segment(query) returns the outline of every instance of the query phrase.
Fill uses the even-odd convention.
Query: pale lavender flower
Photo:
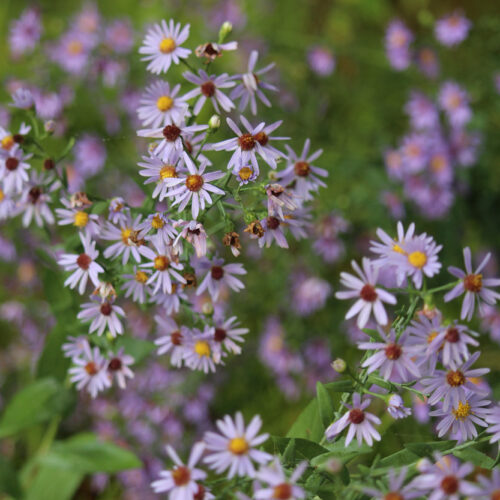
[[[18,19],[13,21],[9,28],[9,44],[12,55],[16,58],[23,54],[30,53],[36,48],[41,36],[42,28],[40,16],[38,10],[31,8],[26,8]]]
[[[358,344],[358,348],[362,350],[377,351],[369,357],[363,362],[362,367],[367,369],[367,373],[371,373],[377,370],[384,379],[388,380],[398,376],[404,381],[413,381],[421,376],[420,370],[412,359],[415,349],[408,340],[408,332],[403,332],[400,337],[396,340],[396,334],[393,328],[387,336],[379,326],[378,331],[383,342],[362,342]]]
[[[30,164],[26,162],[32,157],[32,154],[24,154],[20,147],[16,145],[9,152],[0,151],[0,174],[3,184],[3,189],[6,194],[18,194],[22,192],[25,185],[29,180],[28,171],[30,168]]]
[[[123,326],[119,317],[120,316],[124,317],[125,313],[122,308],[114,304],[109,300],[105,300],[104,302],[100,303],[91,302],[83,304],[81,310],[76,317],[86,323],[91,322],[89,329],[89,333],[96,331],[99,336],[101,336],[107,328],[113,338],[123,333]]]
[[[95,249],[96,242],[90,240],[90,236],[79,233],[80,239],[83,246],[83,253],[77,254],[63,254],[58,260],[58,264],[63,267],[65,271],[74,271],[64,282],[64,286],[69,286],[70,289],[74,289],[78,284],[78,291],[81,295],[85,292],[89,278],[96,288],[100,284],[99,274],[105,271],[96,261],[99,255],[99,251]]]
[[[309,65],[313,72],[322,77],[325,77],[331,75],[335,69],[336,62],[333,54],[327,47],[316,46],[309,49],[307,53],[307,61]]]
[[[198,97],[193,108],[194,115],[198,115],[207,99],[210,99],[216,112],[220,114],[220,108],[226,112],[231,111],[235,106],[231,99],[224,94],[220,89],[225,89],[233,87],[235,83],[227,73],[222,74],[218,76],[214,75],[209,75],[203,70],[199,70],[198,75],[186,71],[183,75],[186,80],[198,86],[183,96],[183,100],[189,100],[195,97]]]
[[[178,313],[180,309],[181,301],[186,302],[189,300],[187,294],[183,292],[183,287],[175,283],[172,283],[172,294],[166,294],[160,291],[151,297],[150,302],[162,306],[166,314],[170,315]]]
[[[405,112],[409,115],[412,126],[417,129],[433,129],[439,125],[439,114],[434,104],[428,97],[421,93],[413,91],[405,107]]]
[[[481,325],[483,329],[488,332],[492,340],[496,342],[500,342],[500,312],[497,308],[488,305],[484,305],[480,313],[481,317]]]
[[[174,223],[176,228],[182,228],[181,232],[177,236],[174,242],[174,246],[182,248],[181,238],[185,239],[189,243],[193,245],[197,257],[200,258],[205,256],[207,252],[207,235],[202,223],[193,220],[189,221],[179,220]]]
[[[111,382],[107,373],[106,368],[107,362],[96,346],[92,351],[88,342],[84,347],[84,351],[81,357],[75,357],[72,361],[75,366],[69,369],[70,381],[77,384],[76,386],[78,390],[85,388],[94,399],[100,392],[111,386]]]
[[[132,300],[141,304],[145,303],[148,295],[153,291],[147,283],[150,276],[145,272],[141,270],[137,270],[137,266],[134,265],[133,272],[135,274],[125,274],[121,276],[125,281],[121,288],[125,293],[126,298],[132,296]]]
[[[258,57],[258,51],[254,50],[250,55],[248,64],[247,73],[235,76],[234,79],[241,79],[241,83],[231,92],[230,97],[233,100],[240,99],[239,110],[244,112],[249,102],[251,111],[253,115],[257,115],[257,96],[267,107],[271,107],[271,103],[263,92],[265,90],[277,91],[278,90],[274,85],[267,83],[262,80],[262,75],[268,72],[274,67],[274,62],[257,71],[255,69]]]
[[[259,416],[255,416],[246,428],[242,414],[237,412],[234,420],[228,415],[215,423],[221,433],[206,432],[204,438],[207,448],[210,453],[204,460],[215,472],[219,474],[227,470],[229,480],[235,476],[246,476],[253,478],[256,474],[254,462],[261,465],[269,462],[273,457],[267,453],[255,448],[268,439],[268,434],[257,435],[263,423]]]
[[[269,135],[283,123],[279,121],[266,126],[264,122],[260,123],[254,128],[243,115],[240,119],[247,132],[242,132],[235,122],[230,118],[226,119],[227,123],[234,133],[236,137],[213,144],[211,148],[217,151],[224,150],[234,152],[226,168],[235,170],[242,165],[252,164],[254,172],[259,172],[259,167],[257,158],[257,154],[274,170],[277,166],[276,160],[284,155],[278,150],[272,146],[269,141],[280,140],[287,140],[287,137],[274,137]]]
[[[224,321],[216,321],[213,336],[213,353],[214,361],[218,363],[223,355],[222,347],[228,352],[236,355],[240,354],[242,350],[239,344],[244,342],[244,336],[249,332],[248,328],[243,328],[239,327],[239,323],[235,315]]]
[[[86,351],[88,345],[90,349],[90,346],[86,336],[77,336],[79,337],[67,336],[68,341],[62,345],[62,349],[65,357],[73,358],[82,356]]]
[[[489,414],[486,418],[487,423],[489,424],[487,428],[487,432],[492,435],[489,443],[494,443],[500,441],[500,405],[497,404],[491,408]]]
[[[75,165],[75,169],[85,178],[95,175],[103,168],[107,157],[107,152],[102,140],[96,136],[89,134],[84,134],[75,144],[74,149]]]
[[[261,248],[265,245],[268,249],[274,240],[276,242],[280,248],[289,248],[288,244],[283,231],[283,228],[286,224],[286,222],[274,216],[268,216],[260,221],[261,226],[264,231],[264,235],[260,237],[258,243]]]
[[[77,228],[80,232],[84,232],[92,236],[96,236],[100,233],[99,218],[97,214],[88,213],[85,205],[80,205],[73,203],[71,199],[69,200],[61,198],[61,202],[65,208],[55,210],[58,219],[58,225],[71,225]]]
[[[424,47],[417,52],[416,56],[417,64],[421,72],[426,76],[433,79],[437,77],[439,73],[440,68],[438,58],[434,50],[427,47]]]
[[[474,468],[473,464],[467,463],[461,464],[456,458],[450,455],[444,456],[436,452],[435,457],[436,462],[427,468],[410,483],[413,488],[429,500],[458,500],[460,497],[472,495],[474,497],[479,491],[477,486],[464,479],[470,475]]]
[[[261,487],[253,493],[256,500],[270,500],[277,499],[298,500],[306,497],[304,490],[299,485],[295,484],[307,467],[307,461],[301,462],[294,470],[289,479],[287,476],[277,456],[270,465],[261,468],[256,474],[257,481],[266,483],[266,487]]]
[[[428,135],[421,133],[411,133],[403,138],[400,149],[402,157],[402,162],[405,173],[417,173],[422,171],[425,167],[428,161],[429,138]]]
[[[460,364],[470,358],[468,345],[477,346],[480,344],[468,334],[470,333],[477,337],[477,333],[470,332],[465,326],[454,323],[439,332],[431,341],[428,348],[430,353],[440,351],[442,356],[442,361],[445,366],[450,366],[451,363]]]
[[[130,208],[126,204],[122,197],[115,197],[110,200],[109,205],[108,220],[114,224],[118,224],[120,221],[125,222],[130,216]]]
[[[331,293],[332,289],[328,282],[317,277],[300,274],[293,277],[292,292],[292,303],[294,311],[301,316],[307,316],[324,307],[327,300]]]
[[[466,39],[472,24],[460,11],[456,11],[451,14],[445,16],[437,21],[435,25],[435,35],[437,40],[443,45],[449,47],[460,44],[464,40]]]
[[[497,500],[500,494],[500,468],[494,468],[491,472],[491,477],[487,477],[480,474],[476,477],[477,481],[480,483],[480,487],[481,491],[477,493],[482,500]]]
[[[125,354],[123,347],[114,354],[111,353],[108,361],[107,368],[108,373],[111,379],[116,379],[118,386],[122,389],[126,389],[126,379],[129,378],[131,379],[134,378],[134,374],[129,366],[133,364],[135,360],[132,356]]]
[[[161,355],[166,353],[170,353],[170,361],[173,366],[181,367],[183,362],[186,348],[185,346],[192,336],[191,332],[188,328],[183,326],[179,327],[175,321],[168,316],[156,315],[154,318],[157,324],[157,334],[160,335],[155,341],[155,345],[158,346],[157,354]]]
[[[468,167],[472,166],[477,160],[478,152],[478,148],[481,142],[481,136],[477,133],[472,133],[459,128],[451,131],[450,140],[455,159],[461,166]]]
[[[205,449],[205,443],[199,442],[192,447],[187,464],[183,463],[173,448],[169,444],[167,447],[167,452],[175,465],[171,470],[161,470],[159,479],[150,483],[156,494],[169,492],[169,500],[188,500],[197,498],[197,494],[199,490],[199,485],[197,482],[205,479],[207,475],[203,470],[195,467],[197,463],[200,459]]]
[[[363,397],[358,393],[354,393],[352,399],[352,406],[346,403],[342,403],[349,411],[343,415],[340,419],[334,422],[326,429],[325,434],[327,440],[331,440],[340,433],[347,427],[349,427],[345,441],[346,448],[355,436],[359,445],[361,445],[362,441],[366,441],[369,446],[372,446],[373,440],[380,441],[381,437],[374,425],[381,425],[381,420],[371,413],[364,411],[371,404],[371,398],[367,397]]]
[[[469,106],[469,100],[467,92],[457,84],[455,82],[447,81],[441,87],[438,98],[439,105],[446,113],[449,121],[453,128],[461,128],[469,122],[472,116],[472,112]]]
[[[62,100],[60,94],[54,92],[46,93],[36,92],[34,96],[35,98],[35,105],[36,113],[38,117],[44,120],[53,120],[57,118],[61,113],[64,105]]]
[[[490,408],[483,408],[490,405],[490,400],[483,400],[481,395],[469,393],[450,408],[446,409],[441,409],[430,412],[431,416],[442,417],[437,426],[438,436],[440,438],[449,432],[455,437],[457,437],[458,442],[463,442],[477,437],[478,433],[474,424],[484,427],[489,427],[485,420],[489,416]]]
[[[483,279],[481,272],[491,258],[491,253],[487,254],[474,272],[472,266],[471,252],[469,247],[465,247],[463,251],[465,264],[465,271],[453,266],[449,266],[448,270],[451,274],[461,280],[452,290],[445,295],[444,300],[448,302],[456,298],[465,292],[461,310],[461,319],[469,321],[472,319],[476,303],[476,301],[481,314],[483,302],[493,306],[500,297],[499,293],[492,290],[489,288],[500,286],[500,279],[495,278],[489,279]]]
[[[20,87],[12,95],[12,102],[11,106],[18,108],[27,110],[34,106],[34,97],[32,93],[29,89],[24,88]]]
[[[390,415],[395,419],[401,419],[410,416],[412,412],[411,408],[405,407],[402,398],[397,394],[392,394],[389,398],[387,404],[387,410]]]
[[[357,298],[356,301],[346,314],[345,318],[349,319],[357,315],[357,325],[361,329],[366,325],[372,312],[378,324],[386,325],[388,320],[383,303],[396,304],[396,299],[393,295],[382,289],[376,287],[379,272],[377,267],[367,258],[363,258],[362,264],[363,269],[353,260],[351,264],[356,273],[359,277],[343,272],[341,274],[341,284],[351,290],[336,292],[335,297],[342,300]]]
[[[56,44],[49,47],[49,57],[65,71],[73,75],[82,75],[86,68],[89,61],[90,51],[92,47],[88,44],[90,39],[88,35],[79,31],[70,29],[67,33],[63,34]]]
[[[211,261],[207,261],[203,263],[204,267],[209,267],[208,271],[198,287],[196,294],[201,295],[205,290],[209,292],[214,302],[218,300],[221,291],[224,285],[237,292],[244,288],[243,282],[233,275],[243,275],[247,273],[242,264],[236,263],[224,264],[224,259],[215,258]]]
[[[490,372],[489,368],[474,369],[470,369],[471,365],[479,358],[480,353],[476,352],[464,363],[458,367],[453,361],[448,371],[440,370],[435,370],[433,374],[429,377],[423,377],[420,381],[424,388],[426,393],[430,394],[427,402],[431,405],[435,405],[442,399],[443,401],[442,410],[447,411],[450,406],[457,407],[460,401],[465,399],[468,394],[473,394],[487,395],[487,390],[486,392],[470,380],[474,378],[480,377]]]
[[[153,235],[156,235],[163,239],[166,244],[173,242],[177,238],[178,234],[177,230],[174,227],[175,222],[160,212],[150,214],[140,225],[139,228],[149,233],[153,230]]]
[[[169,83],[164,81],[159,80],[146,88],[140,100],[140,105],[137,109],[137,114],[144,127],[150,126],[154,128],[165,126],[169,124],[182,122],[186,116],[188,111],[188,105],[185,101],[184,97],[177,97],[181,86],[178,84],[171,89]]]
[[[395,469],[391,468],[388,473],[388,485],[381,490],[373,488],[363,488],[363,492],[371,497],[372,500],[410,500],[419,497],[420,493],[415,491],[411,485],[404,485],[408,472],[408,467],[402,466],[398,474]]]
[[[50,193],[62,187],[60,181],[54,179],[54,175],[47,175],[36,173],[32,173],[31,177],[28,184],[23,191],[19,201],[20,209],[24,211],[22,219],[22,223],[24,227],[28,227],[31,223],[33,219],[39,227],[43,227],[45,221],[49,226],[53,224],[55,220],[52,211],[49,206],[51,199]]]
[[[115,52],[119,54],[126,54],[133,48],[134,42],[134,32],[129,19],[125,18],[123,19],[116,19],[110,22],[106,27],[104,34],[104,43]]]
[[[215,364],[221,362],[221,356],[218,355],[214,357],[214,328],[206,325],[203,332],[197,329],[192,329],[189,338],[185,339],[183,343],[184,348],[183,353],[183,358],[185,365],[192,370],[197,370],[202,371],[206,374],[216,371]]]
[[[267,205],[268,215],[278,217],[282,220],[285,220],[283,209],[294,211],[298,206],[295,201],[296,196],[290,191],[285,190],[283,186],[277,183],[265,185],[265,187],[267,198]]]
[[[386,54],[392,67],[399,71],[406,69],[410,65],[411,57],[409,47],[414,37],[412,33],[402,21],[397,19],[392,21],[387,28],[385,39],[385,46]]]

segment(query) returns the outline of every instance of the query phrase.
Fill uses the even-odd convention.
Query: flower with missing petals
[[[200,295],[207,290],[214,301],[218,300],[221,290],[224,285],[237,292],[244,288],[244,284],[237,278],[233,275],[242,275],[246,274],[246,271],[241,263],[236,263],[224,264],[224,259],[219,259],[215,258],[212,262],[204,262],[203,267],[208,268],[208,271],[197,289],[197,295]]]

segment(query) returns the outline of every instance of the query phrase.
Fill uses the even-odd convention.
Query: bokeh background
[[[51,144],[57,152],[70,134],[78,141],[91,135],[98,143],[87,155],[107,156],[97,175],[86,178],[86,189],[104,198],[121,195],[132,203],[142,203],[137,163],[144,145],[135,139],[134,105],[149,76],[136,51],[148,24],[164,18],[191,24],[190,47],[215,38],[222,21],[230,20],[241,49],[217,62],[216,72],[238,72],[244,70],[250,50],[258,49],[264,62],[277,62],[270,78],[279,88],[271,109],[260,108],[259,117],[267,122],[283,119],[282,134],[292,137],[291,145],[298,151],[307,137],[314,147],[325,151],[316,164],[329,170],[328,187],[320,191],[314,203],[314,228],[309,238],[291,246],[290,250],[275,248],[259,252],[245,239],[246,290],[231,299],[230,309],[250,331],[242,356],[231,359],[214,377],[169,370],[168,365],[149,353],[136,368],[137,379],[125,393],[108,393],[94,401],[74,395],[60,430],[62,436],[89,429],[127,444],[144,459],[144,470],[124,473],[117,479],[101,475],[88,478],[77,494],[84,499],[93,494],[106,498],[148,498],[148,478],[157,471],[165,457],[162,446],[168,442],[187,447],[217,417],[240,410],[247,416],[262,414],[267,432],[284,436],[299,413],[314,394],[316,380],[331,381],[337,376],[328,364],[338,356],[353,364],[360,358],[353,343],[362,334],[343,320],[347,305],[334,300],[340,271],[348,268],[350,259],[361,259],[378,226],[394,234],[397,220],[415,221],[419,232],[427,231],[443,246],[441,261],[461,266],[463,246],[470,245],[475,253],[490,251],[499,256],[500,167],[499,163],[500,93],[495,79],[500,70],[500,6],[497,2],[411,0],[403,1],[371,0],[131,1],[98,2],[101,24],[125,18],[133,29],[134,44],[129,53],[116,55],[110,47],[100,46],[84,75],[70,76],[43,55],[43,46],[55,42],[69,29],[76,15],[94,4],[56,0],[34,2],[3,0],[0,4],[0,101],[8,103],[10,91],[21,80],[48,92],[69,93],[58,119],[65,136],[56,133]],[[409,198],[399,182],[389,177],[383,158],[387,150],[396,147],[411,128],[404,106],[415,88],[434,98],[445,80],[455,81],[468,92],[473,116],[466,129],[481,137],[470,168],[456,167],[451,207],[437,218],[426,216]],[[16,221],[1,226],[0,298],[1,336],[0,370],[1,404],[33,377],[42,348],[57,315],[71,309],[71,300],[58,289],[62,278],[59,271],[46,267],[37,249],[44,236],[21,228]],[[415,63],[401,72],[391,67],[383,46],[387,25],[397,17],[414,33],[413,50],[432,48],[440,64],[435,78],[426,77]],[[14,59],[10,53],[7,37],[10,23],[28,6],[39,8],[44,28],[41,45],[33,54]],[[469,37],[455,48],[442,47],[434,38],[434,23],[438,18],[459,8],[473,22]],[[400,441],[432,439],[429,425],[383,421],[392,431],[377,450],[384,454],[398,448]],[[154,339],[151,313],[129,303],[127,334],[143,339]],[[483,334],[481,363],[492,368],[489,380],[498,399],[498,341]],[[338,255],[329,262],[317,254],[314,246],[326,233]],[[3,451],[21,465],[29,451],[3,441]],[[75,154],[68,161],[75,187],[83,184]],[[494,310],[489,322],[473,326],[491,333],[491,322],[499,321]],[[169,82],[180,81],[180,71],[169,72]],[[458,313],[453,304],[443,309],[451,318]],[[441,192],[428,200],[439,205]],[[445,271],[434,284],[446,283]],[[78,333],[70,322],[66,334]],[[64,369],[63,359],[52,360]],[[2,106],[2,121],[9,108]],[[106,65],[117,61],[118,69]]]

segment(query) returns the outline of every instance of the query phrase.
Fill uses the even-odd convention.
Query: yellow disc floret
[[[239,437],[231,439],[228,445],[228,450],[232,453],[237,455],[241,455],[246,454],[249,448],[249,446],[245,438],[243,437]]]
[[[468,402],[462,403],[460,400],[457,408],[452,410],[456,420],[462,419],[462,420],[469,416],[472,413],[470,404]]]
[[[174,100],[169,96],[164,95],[160,97],[157,100],[156,104],[159,111],[164,112],[165,112],[172,108]]]
[[[159,49],[163,54],[167,54],[173,52],[176,47],[175,41],[171,38],[163,38],[160,43],[159,45]]]
[[[14,144],[14,139],[12,135],[6,135],[6,136],[2,138],[0,143],[2,148],[2,149],[9,150],[11,149]]]
[[[420,269],[424,267],[427,262],[427,257],[425,253],[420,251],[414,251],[408,255],[408,260],[411,265]]]
[[[78,227],[84,227],[88,224],[89,216],[86,212],[82,211],[76,211],[74,215],[74,225]]]
[[[195,343],[194,347],[194,351],[201,357],[205,356],[206,357],[210,356],[211,352],[208,342],[200,340]]]

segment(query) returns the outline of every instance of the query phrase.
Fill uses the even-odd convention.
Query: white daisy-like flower
[[[214,327],[205,326],[205,330],[201,332],[197,329],[193,329],[190,338],[185,342],[184,357],[184,364],[192,370],[204,371],[204,373],[215,372],[215,360],[213,356],[214,348]],[[220,356],[217,362],[220,363]]]
[[[150,275],[142,270],[138,270],[136,265],[133,269],[133,274],[126,274],[122,275],[125,281],[121,288],[125,293],[125,297],[127,298],[131,296],[133,301],[142,304],[146,302],[147,295],[151,292],[151,288],[147,285]]]
[[[297,500],[305,498],[305,493],[302,487],[295,484],[307,467],[307,461],[300,463],[293,472],[289,479],[287,476],[280,462],[277,456],[269,466],[263,467],[256,473],[256,480],[267,483],[265,487],[261,487],[254,494],[255,500],[278,500],[282,499],[291,500]]]
[[[166,314],[170,315],[178,313],[180,309],[181,301],[188,301],[189,299],[182,286],[176,283],[172,283],[172,294],[166,294],[160,291],[151,297],[149,302],[157,304],[163,307]]]
[[[233,275],[245,275],[247,272],[241,263],[236,263],[224,264],[224,259],[215,258],[210,262],[209,260],[202,262],[202,267],[206,269],[207,273],[198,287],[197,291],[197,295],[200,295],[206,291],[208,291],[212,297],[213,301],[217,301],[223,286],[225,285],[237,292],[238,292],[245,287],[243,283]]]
[[[71,201],[63,198],[59,201],[67,208],[57,209],[55,211],[58,219],[58,225],[73,225],[81,231],[85,231],[92,236],[98,235],[100,231],[99,220],[99,216],[96,214],[88,213],[83,206],[74,206]]]
[[[169,470],[164,470],[160,472],[160,479],[154,481],[151,485],[156,493],[164,493],[169,492],[169,500],[193,500],[196,498],[205,498],[197,495],[200,488],[198,481],[204,480],[207,475],[205,471],[195,467],[197,463],[200,459],[205,449],[205,444],[202,442],[197,442],[192,449],[187,464],[183,463],[175,451],[170,445],[166,447],[167,453],[175,464],[173,468]]]
[[[141,98],[140,105],[137,110],[138,117],[142,122],[143,126],[159,127],[175,122],[179,123],[185,119],[188,109],[188,105],[184,99],[177,96],[181,86],[178,84],[171,89],[169,83],[164,81],[157,81],[146,88],[144,93]]]
[[[198,86],[183,96],[183,99],[188,100],[198,97],[193,109],[194,115],[198,115],[207,99],[210,99],[217,113],[220,113],[219,105],[226,113],[232,110],[235,106],[231,99],[224,94],[220,89],[231,88],[236,84],[227,73],[222,74],[218,76],[214,75],[209,75],[203,70],[199,70],[198,75],[188,72],[184,73],[183,77],[190,82]]]
[[[149,61],[147,68],[151,73],[158,74],[167,72],[172,63],[179,64],[180,60],[188,57],[192,50],[180,47],[188,39],[190,25],[188,24],[181,29],[181,23],[176,23],[171,19],[168,24],[164,19],[160,24],[155,24],[147,33],[142,45],[139,50],[139,54],[144,54],[143,61]]]
[[[22,192],[25,184],[29,179],[27,170],[31,168],[27,162],[32,156],[32,154],[24,154],[22,150],[16,145],[8,151],[0,150],[0,176],[3,182],[4,190],[6,194],[16,194]]]
[[[99,336],[103,334],[107,328],[112,337],[115,337],[119,334],[123,334],[123,326],[118,316],[124,317],[125,313],[122,308],[114,304],[109,300],[105,300],[104,302],[100,303],[91,302],[82,304],[81,310],[76,317],[86,323],[90,321],[89,333],[96,331]]]
[[[154,318],[157,324],[157,333],[161,336],[156,339],[154,344],[158,346],[157,354],[160,355],[170,353],[170,359],[172,366],[181,367],[184,358],[186,342],[190,340],[191,336],[190,330],[186,327],[179,327],[175,321],[168,316],[156,315]]]
[[[133,364],[135,360],[131,355],[124,354],[124,349],[122,348],[115,354],[110,354],[109,360],[107,366],[107,370],[110,378],[116,380],[118,385],[121,389],[126,389],[126,379],[129,378],[131,379],[134,378],[134,374],[129,366]]]
[[[99,251],[95,249],[96,242],[90,240],[90,236],[80,233],[80,237],[83,247],[83,253],[77,254],[63,254],[58,260],[58,264],[62,266],[65,271],[74,271],[64,282],[64,286],[68,286],[73,290],[78,284],[78,290],[80,294],[84,294],[89,278],[96,288],[100,285],[99,274],[105,270],[95,261],[99,255]]]
[[[21,139],[31,131],[31,126],[26,125],[23,121],[20,126],[19,131],[16,135],[0,126],[0,150],[7,151],[11,150],[18,143],[19,139]]]
[[[207,449],[211,453],[203,460],[217,473],[221,473],[227,470],[229,479],[235,476],[246,476],[253,478],[256,474],[254,463],[261,464],[266,464],[272,459],[271,455],[255,448],[267,440],[268,434],[257,435],[263,423],[259,415],[255,415],[246,429],[242,414],[237,412],[234,420],[228,415],[215,423],[221,433],[206,432],[204,438]]]
[[[240,99],[239,110],[244,111],[250,101],[250,108],[253,115],[257,115],[257,96],[267,107],[271,107],[271,104],[261,89],[275,91],[279,90],[273,85],[262,81],[261,77],[276,65],[272,63],[259,70],[255,71],[255,67],[258,59],[258,52],[255,50],[251,52],[248,64],[247,73],[235,76],[235,79],[241,79],[242,83],[235,88],[230,95],[231,99]]]
[[[222,347],[228,352],[235,354],[240,354],[242,350],[239,344],[244,342],[243,336],[249,332],[249,328],[242,328],[238,326],[238,321],[235,315],[222,322],[216,322],[213,335],[214,345],[214,351],[213,356],[215,361],[218,363],[223,355]]]
[[[60,188],[61,184],[59,180],[55,180],[54,176],[35,173],[33,173],[29,182],[25,187],[20,198],[20,205],[23,211],[22,223],[24,227],[28,227],[34,219],[38,227],[42,227],[45,223],[52,225],[55,221],[53,213],[48,204],[51,200],[50,193]]]
[[[90,395],[94,398],[102,391],[111,386],[111,381],[107,373],[106,368],[107,363],[105,358],[101,355],[99,349],[96,347],[92,350],[87,342],[83,347],[84,351],[81,357],[75,357],[72,361],[76,366],[69,369],[70,381],[76,384],[78,390],[85,388]]]

